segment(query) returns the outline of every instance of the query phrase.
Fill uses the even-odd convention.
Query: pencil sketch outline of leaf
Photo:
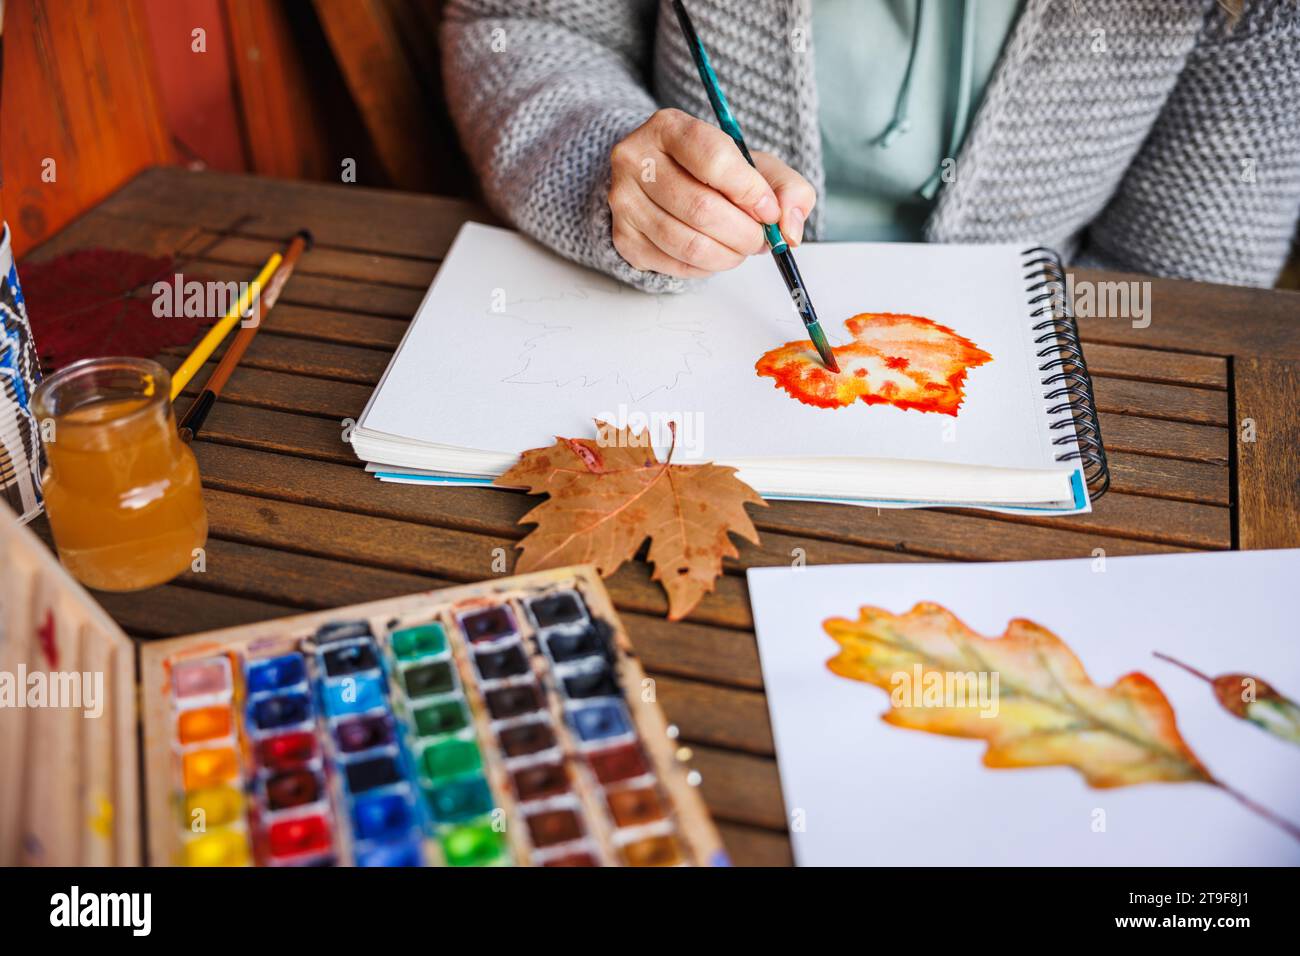
[[[648,296],[611,279],[606,284],[597,280],[558,294],[508,300],[504,316],[540,330],[524,340],[516,359],[518,366],[500,380],[505,384],[586,388],[610,382],[623,391],[628,402],[639,403],[660,392],[673,392],[684,377],[695,373],[692,360],[712,355],[704,342],[706,330],[700,320],[663,320],[663,295]],[[582,342],[569,338],[578,334],[577,325],[527,315],[529,305],[558,304],[571,309],[602,313],[583,325]],[[594,354],[609,363],[599,368],[575,371],[573,356],[580,347],[583,354]],[[645,371],[635,374],[629,373],[620,359],[635,354]],[[638,322],[635,311],[647,302],[653,302],[654,318]]]

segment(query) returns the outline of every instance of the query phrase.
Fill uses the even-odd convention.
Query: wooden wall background
[[[54,232],[84,208],[103,197],[140,169],[173,158],[156,93],[157,84],[148,59],[140,55],[147,37],[142,7],[139,3],[96,4],[86,0],[10,0],[5,5],[3,83],[0,102],[0,168],[4,173],[3,212],[13,230],[16,253]]]
[[[473,195],[473,186],[443,104],[436,31],[442,0],[2,0],[3,62],[0,90],[0,210],[13,229],[15,250],[20,257],[150,164],[173,163],[299,179],[339,181],[345,159],[355,160],[357,183],[461,196]],[[202,50],[196,50],[195,30],[202,30]]]

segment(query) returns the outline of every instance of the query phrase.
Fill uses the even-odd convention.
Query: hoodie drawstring
[[[916,63],[920,37],[922,32],[923,12],[925,8],[925,0],[917,0],[908,59],[904,75],[899,89],[893,118],[875,142],[881,148],[889,148],[896,139],[910,129],[910,121],[908,112],[911,83]]]
[[[974,38],[974,0],[962,0],[963,5],[960,42],[960,55],[958,73],[958,88],[946,153],[936,166],[930,177],[918,192],[928,200],[933,199],[940,187],[945,161],[950,158],[954,160],[965,134],[968,120],[973,78]]]
[[[963,140],[969,119],[974,60],[974,29],[975,7],[973,0],[962,0],[962,13],[960,39],[960,52],[957,74],[957,88],[952,119],[945,154],[917,193],[929,200],[935,196],[943,180],[944,161],[955,156]],[[878,147],[887,148],[910,129],[909,107],[910,89],[916,65],[926,0],[917,0],[907,66],[900,86],[893,118],[875,142]]]

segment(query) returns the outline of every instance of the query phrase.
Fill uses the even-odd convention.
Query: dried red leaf
[[[45,262],[25,262],[21,267],[23,289],[38,355],[46,372],[85,358],[113,355],[153,357],[168,346],[189,344],[213,319],[209,317],[176,316],[159,318],[153,314],[153,297],[147,293],[156,281],[172,281],[176,266],[171,256],[152,257],[121,250],[93,248],[71,251]]]

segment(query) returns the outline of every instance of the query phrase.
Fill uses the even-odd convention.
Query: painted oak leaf
[[[658,461],[646,431],[637,432],[596,421],[597,439],[557,438],[554,445],[524,452],[517,463],[494,482],[498,486],[523,488],[533,494],[546,494],[550,497],[519,519],[538,526],[521,541],[517,572],[590,562],[606,577],[633,556],[648,536],[650,543],[648,557],[668,596],[670,620],[684,618],[714,586],[725,558],[739,555],[730,533],[757,544],[758,535],[744,505],[766,505],[754,491],[735,477],[735,469],[712,464],[678,465]]]
[[[941,605],[921,601],[903,616],[870,606],[860,608],[858,619],[828,618],[822,628],[841,648],[826,666],[837,675],[891,690],[892,707],[882,716],[889,724],[936,734],[986,740],[983,764],[994,769],[1068,765],[1076,769],[1092,787],[1107,788],[1146,783],[1200,783],[1217,788],[1255,815],[1300,841],[1300,827],[1213,776],[1180,736],[1171,704],[1157,685],[1139,671],[1126,674],[1108,688],[1094,684],[1071,649],[1052,632],[1025,618],[1012,620],[999,638],[980,636]],[[998,674],[996,712],[984,706],[968,678],[982,673]],[[965,696],[940,694],[938,702],[916,689],[932,684],[945,688],[956,676],[964,676]],[[913,694],[899,694],[900,685],[910,682]]]
[[[889,313],[863,313],[849,318],[844,324],[852,339],[849,344],[832,348],[841,372],[832,373],[822,365],[807,340],[792,341],[764,354],[755,365],[758,375],[774,378],[777,386],[804,404],[822,408],[841,408],[860,402],[956,416],[964,396],[964,383],[968,370],[992,361],[992,356],[952,329],[924,317]]]
[[[1128,673],[1107,689],[1091,682],[1078,658],[1055,634],[1026,619],[1012,620],[1001,638],[988,638],[975,633],[947,609],[923,601],[901,616],[873,607],[861,607],[857,621],[831,617],[822,626],[841,648],[827,666],[837,675],[892,690],[899,674],[920,674],[924,680],[943,680],[952,674],[998,673],[997,714],[991,715],[968,693],[963,706],[892,706],[882,719],[894,725],[943,735],[983,739],[988,745],[982,762],[992,768],[1009,768],[1062,765],[1075,768],[1092,787],[1106,788],[1151,782],[1215,782],[1178,733],[1173,709],[1157,685],[1142,673]]]
[[[1179,667],[1209,684],[1216,699],[1223,708],[1235,717],[1242,719],[1291,744],[1300,745],[1300,705],[1260,678],[1248,674],[1232,673],[1212,677],[1191,666],[1168,655],[1156,651],[1155,656]]]

